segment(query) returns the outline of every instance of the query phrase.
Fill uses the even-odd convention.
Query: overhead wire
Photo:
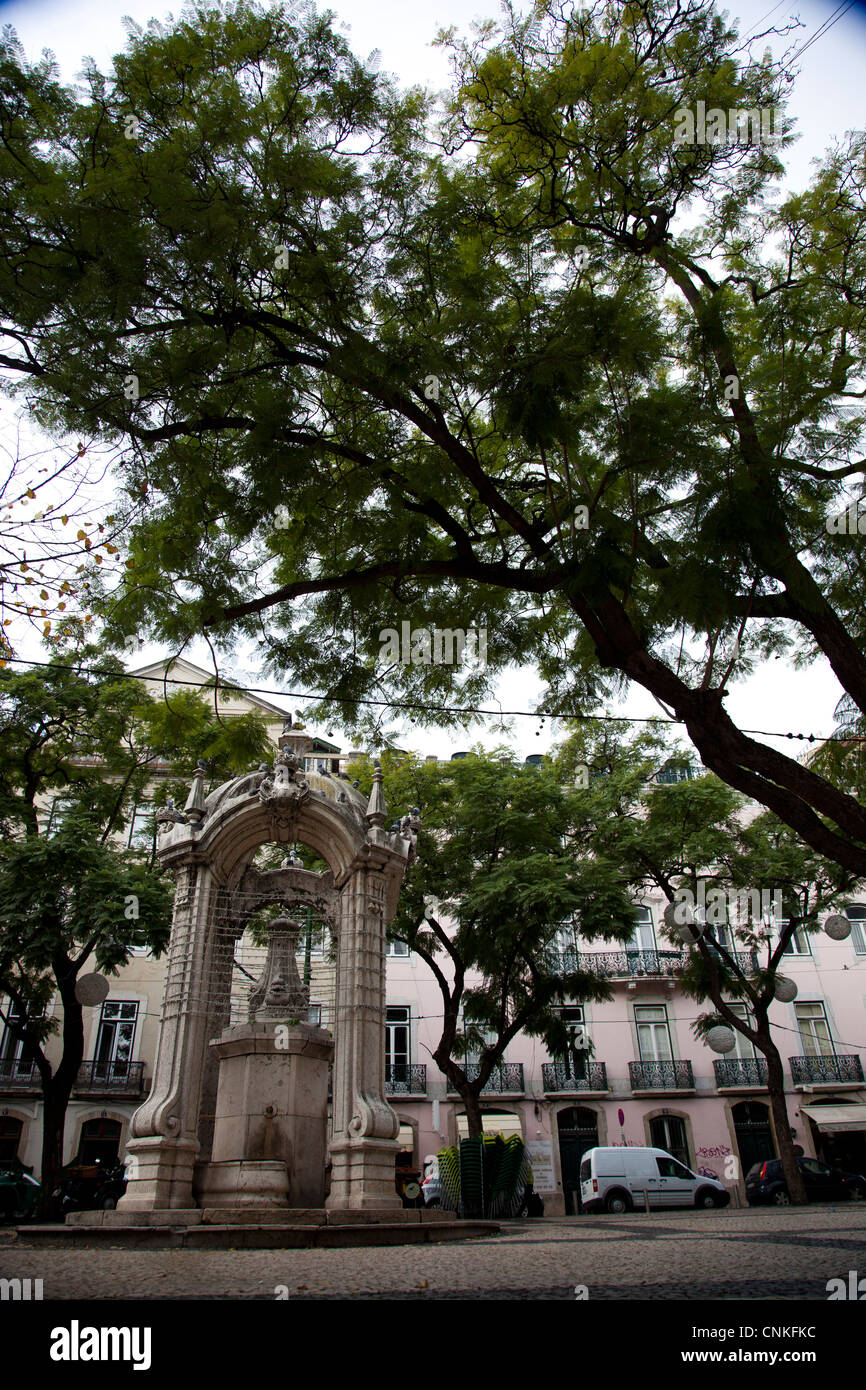
[[[17,664],[42,669],[51,669],[79,674],[178,686],[183,688],[215,690],[215,685],[231,692],[247,695],[269,696],[312,703],[329,703],[358,706],[369,706],[399,711],[449,713],[483,716],[499,721],[505,718],[529,718],[538,720],[661,725],[683,725],[685,720],[674,717],[615,715],[549,710],[507,710],[398,699],[380,699],[246,686],[234,680],[215,677],[211,680],[198,682],[194,680],[111,670],[103,668],[6,656],[2,660],[7,664]],[[866,735],[849,734],[835,735],[743,728],[743,734],[809,742],[866,742]]]

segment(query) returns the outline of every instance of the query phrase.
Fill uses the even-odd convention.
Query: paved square
[[[291,1299],[500,1299],[575,1300],[575,1286],[586,1285],[589,1300],[783,1299],[827,1301],[826,1283],[853,1270],[866,1277],[866,1205],[642,1214],[506,1222],[500,1236],[451,1244],[380,1248],[268,1251],[126,1250],[116,1245],[84,1250],[28,1248],[25,1241],[0,1232],[0,1276],[43,1279],[45,1300],[87,1299],[273,1299],[281,1286]]]

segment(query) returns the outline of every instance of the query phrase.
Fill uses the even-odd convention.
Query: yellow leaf
[[[61,523],[65,526],[68,522],[69,518],[68,515],[61,515]]]
[[[33,499],[35,498],[35,492],[29,488],[25,491],[28,498]]]
[[[80,528],[77,534],[77,540],[86,540],[86,532]]]
[[[44,589],[40,591],[40,598],[46,601],[49,597],[48,592]]]
[[[60,602],[58,605],[58,611],[65,611],[66,606],[65,602]]]

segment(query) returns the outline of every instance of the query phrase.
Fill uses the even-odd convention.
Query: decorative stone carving
[[[219,963],[225,924],[249,920],[240,898],[261,894],[261,902],[304,903],[328,918],[338,952],[329,1210],[390,1210],[401,1206],[393,1185],[398,1121],[384,1093],[385,929],[397,909],[400,881],[413,854],[418,816],[405,817],[395,833],[386,830],[381,770],[377,768],[368,802],[344,781],[348,800],[339,803],[332,784],[301,775],[300,760],[313,745],[309,736],[287,724],[273,772],[245,773],[202,797],[200,784],[190,792],[189,820],[170,804],[160,815],[159,858],[178,882],[159,1044],[151,1092],[131,1121],[128,1151],[134,1162],[133,1174],[119,1206],[122,1211],[152,1212],[193,1206],[193,1171],[210,1161],[209,1118],[203,1106],[209,1049],[222,998],[211,998],[214,988],[229,991]],[[294,959],[297,925],[289,918],[271,938],[267,966],[250,999],[253,1021],[242,1027],[274,1033],[274,1025],[305,1014],[307,1004]],[[272,840],[309,845],[329,863],[327,874],[292,867],[259,872],[251,862],[258,846]],[[250,1054],[247,1094],[260,1094],[257,1057]],[[273,1078],[285,1075],[284,1062],[270,1043]],[[219,1162],[247,1162],[239,1153],[220,1153]],[[262,1164],[276,1160],[263,1153]]]
[[[298,974],[296,960],[297,941],[301,929],[298,923],[286,917],[274,918],[268,928],[268,954],[265,968],[260,978],[249,993],[249,1021],[279,1021],[291,1016],[301,1017],[309,1011],[309,991],[302,983]]]

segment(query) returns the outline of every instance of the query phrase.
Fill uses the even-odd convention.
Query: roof
[[[214,678],[214,673],[198,666],[183,657],[160,660],[130,671],[130,675],[139,678],[154,676],[162,677],[170,672],[170,678],[187,685],[194,686],[212,682]],[[238,681],[237,688],[250,703],[282,720],[289,711],[274,704],[258,695],[248,691]],[[231,678],[226,677],[226,685],[233,685]],[[331,749],[332,745],[322,745]]]

